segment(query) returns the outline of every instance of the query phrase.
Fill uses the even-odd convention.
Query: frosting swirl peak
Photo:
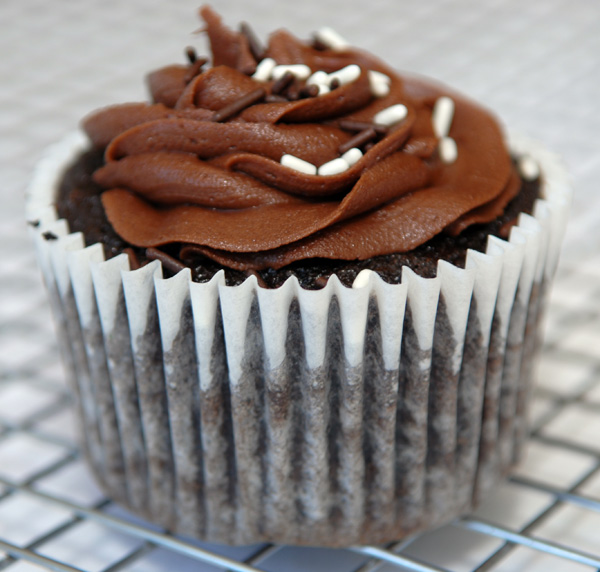
[[[285,31],[274,32],[264,53],[258,55],[248,35],[227,29],[210,7],[201,9],[212,48],[212,66],[205,69],[202,60],[167,67],[150,74],[148,81],[153,102],[124,104],[99,110],[84,120],[84,128],[94,146],[105,149],[105,164],[94,173],[94,178],[104,189],[102,202],[109,221],[122,238],[135,246],[150,247],[176,243],[234,269],[280,268],[298,260],[316,258],[351,260],[410,250],[442,232],[458,233],[469,225],[495,219],[521,188],[497,123],[488,111],[440,86],[420,79],[402,77],[370,54],[351,48],[325,48],[301,42]],[[453,116],[446,135],[434,132],[432,116],[436,100],[449,96],[453,103]],[[458,154],[453,162],[444,156],[439,140],[451,137]]]

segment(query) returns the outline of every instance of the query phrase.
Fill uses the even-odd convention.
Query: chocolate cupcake
[[[38,167],[29,193],[28,214],[57,322],[62,351],[83,423],[83,448],[105,493],[137,513],[173,532],[235,545],[260,542],[341,546],[397,540],[469,511],[518,460],[527,433],[526,414],[545,298],[556,264],[571,192],[559,160],[537,144],[518,137],[506,144],[499,125],[488,111],[444,87],[421,78],[403,77],[369,54],[351,48],[330,29],[320,29],[312,42],[301,42],[285,31],[275,32],[264,49],[246,25],[239,33],[227,29],[209,8],[201,10],[213,52],[210,62],[188,49],[188,64],[166,67],[148,76],[152,102],[113,106],[94,113],[84,121],[85,138],[78,134],[52,148]]]

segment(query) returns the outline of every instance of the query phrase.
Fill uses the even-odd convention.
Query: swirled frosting
[[[102,202],[107,216],[114,229],[126,242],[143,248],[175,243],[234,269],[280,268],[296,261],[317,258],[352,260],[411,250],[442,232],[457,234],[470,225],[494,220],[520,189],[520,180],[513,167],[497,122],[488,111],[448,89],[422,79],[403,77],[371,55],[356,49],[325,49],[300,41],[284,30],[272,34],[264,55],[279,64],[302,64],[329,74],[354,63],[361,68],[357,78],[326,93],[302,98],[270,97],[275,81],[252,78],[258,62],[246,35],[227,29],[212,9],[201,9],[211,45],[213,66],[204,68],[196,63],[169,66],[150,74],[148,81],[153,103],[131,103],[101,109],[84,120],[84,128],[95,148],[105,148],[105,164],[94,173],[94,180],[103,187]],[[292,155],[317,167],[340,157],[340,149],[356,134],[343,126],[349,121],[373,124],[376,113],[396,104],[404,104],[407,115],[365,146],[361,159],[342,172],[330,175],[306,174],[280,163],[282,155]],[[457,157],[453,163],[442,162],[432,124],[432,109],[437,99],[444,95],[453,98],[455,109],[449,135],[456,143]],[[223,121],[214,121],[214,113],[262,88],[257,101]],[[388,95],[374,96],[369,74],[375,70],[389,77]],[[294,80],[296,95],[306,80]]]

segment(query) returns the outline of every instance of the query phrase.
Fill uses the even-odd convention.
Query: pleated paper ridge
[[[335,546],[392,541],[468,512],[518,460],[527,434],[526,418],[534,359],[539,347],[538,326],[559,250],[572,192],[559,160],[537,144],[518,137],[510,142],[516,153],[527,153],[540,163],[546,187],[531,216],[522,214],[508,241],[490,237],[486,253],[468,251],[465,270],[440,261],[435,279],[425,279],[404,267],[401,284],[390,285],[371,272],[358,288],[345,288],[334,275],[320,291],[303,290],[294,277],[277,289],[262,289],[252,276],[239,286],[226,286],[223,271],[205,283],[193,283],[189,269],[165,280],[158,261],[131,272],[126,254],[104,262],[101,245],[85,247],[81,233],[70,234],[53,210],[54,190],[66,164],[82,150],[84,142],[77,134],[51,149],[38,166],[29,191],[27,216],[39,224],[32,232],[57,324],[62,356],[75,393],[83,429],[82,444],[95,474],[107,493],[136,513],[178,533],[239,545],[261,541]],[[45,231],[53,232],[57,240],[44,240]]]

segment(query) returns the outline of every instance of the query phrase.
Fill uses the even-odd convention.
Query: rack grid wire
[[[349,0],[304,0],[302,6],[270,0],[221,0],[213,2],[230,24],[249,19],[260,35],[284,25],[303,38],[321,25],[330,24],[354,43],[377,53],[396,66],[440,79],[494,108],[507,124],[546,143],[565,157],[575,180],[576,195],[563,255],[550,300],[545,342],[531,414],[533,432],[525,459],[505,483],[488,496],[476,512],[440,528],[399,543],[342,550],[265,545],[225,547],[172,536],[136,518],[105,498],[94,482],[77,447],[78,436],[69,392],[64,382],[50,313],[24,223],[22,197],[33,167],[43,148],[71,130],[88,111],[109,103],[144,99],[141,79],[146,71],[182,58],[182,47],[198,39],[186,34],[199,26],[195,14],[199,1],[116,0],[2,0],[0,10],[0,158],[0,571],[193,572],[221,570],[279,572],[394,572],[399,570],[461,572],[578,572],[600,570],[600,244],[598,181],[600,177],[599,116],[596,105],[600,97],[600,4],[583,0],[548,0],[544,2],[443,0],[414,3],[380,0],[365,7]]]

